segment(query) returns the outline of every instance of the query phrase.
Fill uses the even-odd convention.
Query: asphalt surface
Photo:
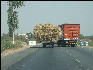
[[[29,55],[32,54],[37,50],[39,49],[37,48],[30,49],[28,48],[24,48],[24,50],[13,53],[6,56],[2,55],[1,58],[1,70],[5,70],[12,65],[16,63]]]
[[[7,70],[93,70],[93,48],[91,48],[92,50],[87,49],[89,48],[75,47],[56,47],[52,48],[46,47],[48,48],[35,47],[39,49],[35,52],[30,54],[16,63],[9,67],[8,68]],[[28,49],[32,49],[34,48],[30,48]]]

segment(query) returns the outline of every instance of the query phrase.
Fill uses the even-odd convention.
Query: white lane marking
[[[80,63],[80,60],[76,59],[75,60]]]

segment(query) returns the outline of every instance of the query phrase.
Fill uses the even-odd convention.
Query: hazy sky
[[[16,31],[15,33],[22,33],[33,32],[33,29],[36,24],[45,24],[49,22],[57,26],[61,24],[65,24],[63,23],[67,22],[71,24],[80,24],[80,33],[88,36],[89,35],[93,35],[93,1],[25,1],[25,7],[23,7],[17,10],[20,12],[18,13],[19,17],[18,20],[19,18],[19,24],[20,22],[19,27],[21,27],[17,30]],[[4,1],[2,1],[1,4],[1,33],[8,33],[7,17],[7,11],[8,7],[6,2]]]

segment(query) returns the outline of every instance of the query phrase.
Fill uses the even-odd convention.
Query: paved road
[[[93,48],[90,52],[90,50],[85,50],[88,49],[87,47],[86,49],[79,47],[56,47],[52,48],[37,48],[39,49],[35,52],[29,55],[18,62],[14,64],[10,67],[6,70],[93,70]],[[32,49],[34,48],[29,48]]]

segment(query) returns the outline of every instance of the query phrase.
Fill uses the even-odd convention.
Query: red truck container
[[[67,46],[74,46],[75,47],[76,46],[79,39],[80,29],[80,24],[61,24],[63,25],[59,25],[57,26],[61,27],[63,35],[61,40],[58,41],[58,45]]]

